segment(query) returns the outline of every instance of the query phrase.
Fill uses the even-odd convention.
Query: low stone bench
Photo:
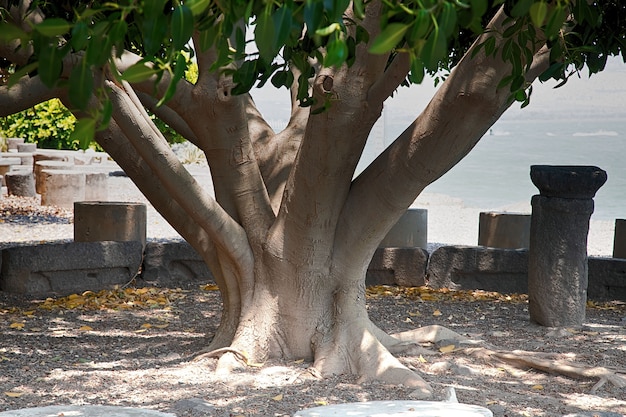
[[[2,249],[0,289],[7,292],[42,296],[54,294],[62,295],[89,290],[98,290],[129,282],[139,272],[142,261],[142,242],[106,242],[53,243],[30,246],[19,246]]]
[[[146,235],[147,213],[146,205],[142,203],[122,202],[82,201],[74,203],[74,241],[79,242],[110,241],[139,241],[144,247],[146,243]]]
[[[5,180],[7,187],[7,191],[9,195],[24,197],[36,197],[34,176],[31,170],[26,171],[16,171],[5,173]]]
[[[469,290],[477,289],[507,293],[528,293],[528,251],[521,249],[500,249],[481,246],[445,246],[437,249],[431,254],[427,272],[427,284],[434,288],[445,288]]]
[[[20,158],[20,166],[27,166],[32,167],[34,163],[33,153],[25,152],[0,152],[0,158]]]
[[[424,249],[418,248],[410,248],[391,247],[387,248],[378,248],[375,253],[368,267],[366,275],[366,285],[388,285],[411,286],[421,286],[425,284],[426,269],[428,261],[428,254]]]
[[[390,247],[417,247],[427,249],[427,209],[408,209],[388,233],[379,245],[379,248]]]
[[[503,212],[481,212],[479,215],[479,226],[478,245],[497,248],[510,249],[529,248],[530,234],[531,215],[527,214]]]
[[[141,279],[153,285],[172,286],[177,286],[187,283],[212,281],[214,279],[212,274],[208,267],[197,252],[190,244],[185,241],[171,241],[169,242],[150,242],[146,244],[144,255],[144,261]]]
[[[41,193],[41,204],[56,206],[64,208],[71,209],[76,201],[85,201],[86,174],[84,172],[72,170],[55,170],[43,169],[41,173],[42,184],[40,189]]]

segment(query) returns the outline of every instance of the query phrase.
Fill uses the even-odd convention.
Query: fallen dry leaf
[[[283,399],[283,394],[279,394],[274,397],[272,397],[272,400],[277,401],[282,401]]]
[[[433,311],[433,316],[441,316],[442,314],[440,310],[437,309]]]
[[[93,329],[93,328],[87,325],[84,325],[79,328],[79,331],[92,331]]]
[[[15,329],[21,330],[24,328],[25,324],[21,322],[14,322],[9,325],[10,328]]]
[[[531,386],[532,391],[533,390],[542,390],[545,388],[542,385],[538,384]]]
[[[17,398],[22,396],[23,394],[24,393],[16,392],[6,391],[8,392],[4,392],[5,395],[12,398]]]
[[[453,352],[456,348],[454,344],[449,344],[451,345],[441,346],[438,350],[442,353],[448,353]]]

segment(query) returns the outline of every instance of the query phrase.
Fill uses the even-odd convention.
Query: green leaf
[[[323,19],[323,15],[324,5],[322,1],[316,0],[307,0],[305,4],[304,11],[304,20],[306,24],[307,28],[309,32],[313,33],[317,31]]]
[[[82,50],[87,46],[88,42],[88,28],[87,24],[82,21],[78,21],[73,27],[71,33],[71,39],[70,41],[74,50]]]
[[[418,58],[414,58],[411,63],[411,71],[409,75],[409,79],[412,83],[417,84],[421,84],[424,78],[425,74],[425,69],[424,64],[422,60]]]
[[[557,6],[550,12],[546,26],[545,30],[545,34],[548,39],[552,39],[556,37],[559,33],[564,23],[567,16],[565,8],[561,6]]]
[[[142,62],[140,62],[133,65],[126,70],[122,75],[121,79],[131,83],[141,82],[146,80],[159,72],[154,67],[149,67]]]
[[[255,30],[255,40],[261,57],[267,62],[271,62],[278,51],[274,45],[274,36],[275,38],[273,20],[269,9],[265,8],[263,12],[258,15]]]
[[[161,14],[143,20],[142,31],[144,42],[144,48],[147,55],[152,56],[156,55],[160,48],[167,32],[167,21],[165,15]]]
[[[93,90],[93,75],[89,66],[83,58],[80,65],[77,65],[72,71],[70,75],[70,79],[68,91],[70,100],[75,107],[82,110],[86,109]]]
[[[28,35],[24,31],[15,25],[0,21],[0,40],[6,42],[12,41],[13,40],[25,38]]]
[[[543,24],[547,15],[548,9],[547,3],[543,1],[539,1],[541,2],[533,3],[529,10],[530,17],[533,23],[536,27],[541,27]]]
[[[279,50],[287,39],[291,31],[292,27],[293,17],[292,19],[293,12],[290,7],[285,6],[287,5],[283,5],[273,13],[274,32],[274,49]]]
[[[438,19],[439,29],[443,31],[444,35],[447,37],[451,36],[454,33],[457,21],[457,17],[455,7],[450,3],[445,2],[443,6],[443,9]]]
[[[74,141],[78,142],[81,149],[87,149],[90,143],[93,139],[95,135],[96,127],[96,120],[92,118],[83,118],[78,120],[74,127],[74,129],[70,136],[70,141]]]
[[[376,37],[369,48],[369,52],[373,54],[383,54],[392,50],[403,38],[409,27],[407,24],[399,23],[392,23],[386,26],[381,33]]]
[[[518,0],[512,9],[511,12],[512,17],[520,17],[527,14],[534,0]]]
[[[444,58],[447,52],[447,47],[446,40],[440,30],[435,29],[428,38],[421,52],[421,58],[426,68],[432,71],[436,70],[440,61]]]
[[[335,32],[341,31],[341,26],[337,23],[333,23],[327,26],[316,30],[315,33],[317,35],[324,37],[324,36],[328,36]]]
[[[38,68],[39,64],[38,62],[33,62],[21,68],[10,75],[7,86],[10,88],[16,84],[17,84],[20,79],[21,78],[26,75]]]
[[[421,39],[424,39],[428,32],[431,26],[432,22],[431,16],[429,10],[424,9],[420,9],[415,16],[415,19],[411,26],[411,29],[407,36],[409,42],[414,43]]]
[[[186,2],[185,0],[185,5],[189,8],[194,16],[200,15],[201,14],[206,10],[210,3],[210,0],[187,0]]]
[[[62,35],[68,32],[70,28],[69,24],[66,20],[59,18],[51,18],[43,21],[39,23],[34,26],[34,30],[45,36],[49,37],[53,37]]]
[[[324,59],[324,66],[329,67],[333,66],[338,67],[344,63],[348,56],[348,47],[345,41],[339,37],[337,37],[328,43],[327,48],[326,55]]]
[[[52,88],[60,76],[62,69],[62,60],[63,56],[61,51],[56,47],[52,45],[46,45],[41,50],[39,56],[39,61],[38,74],[41,80],[47,87]]]
[[[174,9],[172,16],[172,40],[174,49],[179,50],[184,48],[193,34],[194,24],[193,14],[190,8],[184,5],[180,5]]]
[[[365,13],[363,0],[354,0],[353,3],[353,8],[355,16],[359,19],[363,19],[365,17]]]

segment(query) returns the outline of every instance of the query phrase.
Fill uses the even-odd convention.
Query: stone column
[[[532,210],[530,243],[528,263],[529,311],[531,321],[548,327],[579,326],[584,322],[587,296],[588,273],[587,254],[587,239],[590,218],[594,208],[593,198],[598,189],[606,182],[607,174],[601,168],[590,166],[556,166],[536,165],[531,167],[531,180],[541,193],[532,197]]]
[[[427,250],[427,209],[408,209],[400,218],[379,244],[379,248],[390,247],[419,247]]]
[[[626,258],[626,219],[616,219],[615,222],[614,238],[613,253],[613,258]]]

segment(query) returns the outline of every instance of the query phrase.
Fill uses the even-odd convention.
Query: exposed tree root
[[[533,352],[515,351],[510,352],[485,348],[468,348],[463,351],[470,355],[484,360],[489,361],[494,359],[518,368],[532,368],[546,373],[562,375],[576,379],[599,379],[599,382],[592,388],[591,393],[594,393],[607,382],[609,382],[619,388],[626,388],[626,369],[619,372],[603,367],[593,367],[573,362],[547,359]]]
[[[576,379],[599,379],[591,390],[592,395],[607,382],[619,388],[626,388],[626,369],[611,369],[603,367],[594,367],[572,362],[549,358],[549,354],[521,351],[505,351],[485,344],[479,341],[470,339],[442,326],[435,325],[420,328],[392,335],[397,339],[403,342],[411,342],[440,344],[444,342],[448,344],[454,344],[457,350],[485,361],[491,361],[496,360],[518,368],[525,369],[530,368],[552,374],[562,375]]]

